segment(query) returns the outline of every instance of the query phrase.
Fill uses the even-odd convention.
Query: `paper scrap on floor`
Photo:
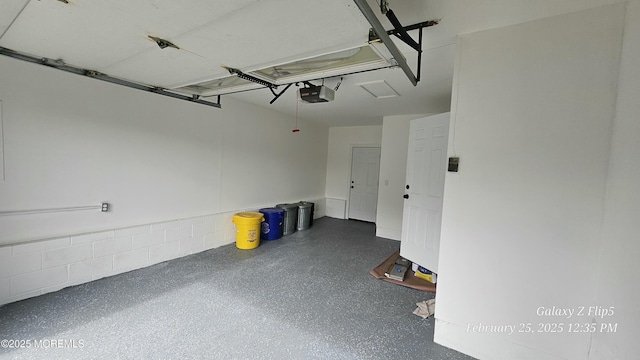
[[[413,313],[425,319],[430,316],[434,314],[435,310],[435,299],[430,299],[425,301],[416,303],[417,307],[414,311]]]

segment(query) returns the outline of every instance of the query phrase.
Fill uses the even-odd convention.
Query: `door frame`
[[[349,215],[350,210],[351,180],[351,176],[353,169],[353,148],[380,148],[381,151],[381,144],[350,144],[349,153],[348,168],[349,170],[346,182],[346,187],[347,191],[346,202],[345,217],[348,221],[350,218],[350,213]],[[378,195],[379,193],[379,183],[378,185]],[[377,209],[376,214],[377,216]]]

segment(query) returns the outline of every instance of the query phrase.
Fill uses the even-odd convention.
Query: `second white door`
[[[449,122],[450,113],[446,113],[411,121],[407,163],[406,181],[401,244],[401,255],[406,258],[436,273],[438,272],[441,218],[443,205],[444,184],[447,162],[447,153]]]
[[[376,221],[378,191],[378,186],[380,163],[380,147],[353,147],[352,152],[352,161],[350,189],[349,204],[349,218],[363,221],[372,222]]]

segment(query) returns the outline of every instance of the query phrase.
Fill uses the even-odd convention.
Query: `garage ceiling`
[[[462,33],[503,26],[587,7],[582,0],[541,0],[535,2],[520,0],[389,0],[389,5],[404,26],[440,18],[440,24],[423,29],[424,36],[421,79],[417,86],[413,86],[399,67],[387,68],[395,63],[381,45],[367,42],[370,25],[352,0],[192,0],[188,1],[160,0],[1,0],[0,5],[0,46],[33,56],[60,60],[71,66],[97,71],[113,77],[186,94],[194,94],[205,97],[233,91],[253,89],[262,87],[231,75],[225,66],[250,73],[277,84],[310,79],[315,84],[323,83],[332,88],[339,86],[334,102],[316,104],[298,103],[300,121],[315,121],[331,126],[380,124],[383,116],[449,111],[455,52],[455,36]],[[230,96],[287,114],[296,114],[297,93],[291,89],[271,105],[273,94],[264,88],[222,96]],[[407,45],[392,37],[415,74],[418,55]],[[375,97],[363,84],[389,86],[398,96]],[[387,30],[393,28],[380,11],[376,0],[367,1]],[[154,39],[164,39],[176,46],[161,48]],[[341,76],[345,74],[373,68],[385,69]],[[408,32],[417,41],[418,30]]]
[[[25,6],[0,39],[1,46],[21,52],[56,59],[63,59],[65,63],[102,72],[111,76],[170,89],[229,75],[223,65],[245,70],[269,66],[311,55],[359,46],[366,43],[368,24],[359,16],[354,4],[345,1],[281,0],[206,0],[192,1],[156,0],[137,1],[123,0],[96,1],[88,0],[40,0],[26,1],[8,0],[13,3],[24,2]],[[323,29],[313,36],[313,41],[304,41],[303,29],[310,29],[309,24],[321,24]],[[160,49],[149,35],[168,40],[179,47]],[[291,16],[291,14],[311,14],[306,16]]]

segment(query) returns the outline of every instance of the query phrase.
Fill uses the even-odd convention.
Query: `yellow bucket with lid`
[[[234,215],[233,222],[236,226],[236,247],[240,249],[253,249],[259,246],[260,242],[260,234],[261,224],[264,220],[264,214],[257,212],[242,212]]]

